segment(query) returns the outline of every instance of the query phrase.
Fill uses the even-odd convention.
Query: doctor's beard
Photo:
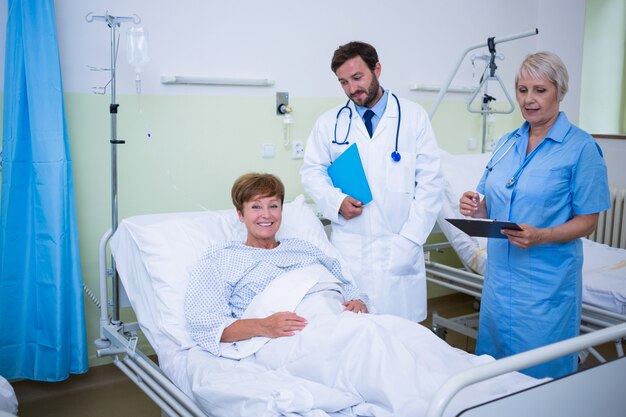
[[[367,91],[360,90],[356,92],[350,97],[357,105],[365,107],[370,108],[379,100],[378,93],[380,89],[380,85],[376,77],[374,76],[372,81]],[[358,94],[364,92],[366,93],[365,98],[357,101],[354,97]]]

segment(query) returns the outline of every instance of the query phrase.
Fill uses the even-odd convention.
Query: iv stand
[[[112,220],[111,237],[116,230],[118,226],[117,172],[117,146],[126,142],[117,138],[117,115],[119,104],[116,103],[116,61],[118,49],[116,30],[122,23],[131,22],[138,24],[142,21],[136,14],[131,17],[117,16],[112,16],[107,13],[102,16],[94,16],[90,11],[85,18],[88,23],[95,21],[99,21],[106,22],[110,29],[111,47],[110,46],[111,58],[111,77],[110,81],[111,87],[111,103],[109,109],[110,116],[111,146],[111,212]],[[115,324],[120,324],[119,311],[119,276],[115,267],[115,261],[111,257],[111,262],[113,274],[112,279],[112,304],[113,306],[111,320]]]
[[[465,57],[470,51],[487,46],[495,46],[496,44],[527,37],[536,35],[539,33],[538,29],[534,29],[534,30],[500,38],[491,38],[490,42],[485,42],[472,46],[471,46],[464,51],[456,66],[449,77],[443,88],[439,91],[432,108],[428,115],[432,122],[432,120],[440,104],[448,90],[453,80]],[[479,89],[475,91],[481,90]]]
[[[494,40],[496,38],[490,37],[487,42],[490,54],[488,67],[489,75],[486,70],[480,82],[479,86],[468,100],[467,110],[472,113],[480,113],[482,116],[482,134],[481,153],[485,153],[486,145],[487,121],[488,115],[500,113],[501,114],[508,114],[513,112],[515,108],[514,103],[501,79],[496,73],[497,66],[495,62],[496,56],[496,52]],[[490,107],[490,102],[497,99],[488,93],[488,81],[493,80],[498,82],[508,101],[510,107],[506,110],[496,110]],[[484,90],[480,110],[475,110],[471,107],[473,102],[483,88]]]

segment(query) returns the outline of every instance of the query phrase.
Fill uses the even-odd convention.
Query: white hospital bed
[[[475,297],[480,300],[486,261],[486,245],[487,239],[470,237],[447,222],[445,218],[461,218],[458,209],[458,200],[464,191],[475,189],[483,173],[490,154],[453,155],[442,150],[442,169],[446,183],[443,207],[438,217],[437,224],[449,242],[443,244],[427,245],[426,250],[441,250],[452,246],[465,268],[455,268],[433,261],[427,256],[426,268],[428,281]],[[581,322],[581,332],[586,333],[626,322],[626,250],[615,248],[583,238],[584,257],[583,272],[583,306]],[[444,318],[437,314],[433,314],[433,328],[438,334],[443,336],[447,328],[476,339],[477,331],[478,313],[454,318]],[[615,340],[615,346],[618,356],[624,356],[621,340]],[[587,351],[591,353],[602,363],[605,359],[594,349],[588,347]]]
[[[353,415],[360,408],[324,410],[323,403],[331,403],[337,394],[329,388],[308,386],[292,378],[256,367],[251,362],[217,358],[195,347],[186,330],[183,311],[183,304],[188,268],[194,265],[201,251],[212,242],[244,238],[245,230],[232,209],[224,211],[137,216],[122,221],[114,237],[107,233],[102,238],[100,248],[100,267],[101,287],[104,297],[101,314],[101,339],[98,343],[98,356],[111,356],[114,363],[170,416],[303,416],[312,417]],[[430,416],[452,415],[468,406],[502,396],[528,386],[527,379],[522,385],[511,372],[578,349],[600,339],[613,340],[616,331],[620,335],[626,334],[626,326],[595,332],[593,341],[582,337],[548,350],[536,350],[521,358],[495,361],[489,358],[470,355],[476,366],[451,378],[442,388],[428,412]],[[284,206],[284,215],[279,238],[295,236],[311,241],[327,253],[334,254],[334,249],[329,243],[319,220],[301,196]],[[107,274],[107,243],[108,239],[120,277],[139,323],[112,323],[108,316],[110,304],[106,298],[111,274]],[[462,393],[465,386],[494,376],[498,377],[489,385],[482,398],[469,398]],[[141,332],[158,355],[159,367],[137,348]],[[363,417],[368,415],[366,407],[361,409]]]

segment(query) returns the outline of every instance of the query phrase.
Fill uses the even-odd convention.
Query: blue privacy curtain
[[[53,0],[8,0],[4,91],[3,154],[0,223],[0,374],[8,379],[21,378],[45,381],[65,380],[71,373],[84,373],[87,369],[86,340],[77,232],[72,166],[66,125]]]

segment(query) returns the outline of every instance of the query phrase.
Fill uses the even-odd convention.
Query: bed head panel
[[[232,240],[244,240],[246,236],[245,226],[238,219],[235,209],[228,210],[135,216],[122,221],[111,241],[110,245],[122,283],[144,333],[157,353],[164,338],[174,341],[184,350],[195,345],[187,330],[184,314],[184,299],[190,272],[204,250],[211,244]],[[284,204],[283,219],[278,238],[296,237],[310,241],[330,256],[340,259],[347,277],[351,277],[337,250],[330,244],[320,221],[306,202],[301,194],[293,201]]]

